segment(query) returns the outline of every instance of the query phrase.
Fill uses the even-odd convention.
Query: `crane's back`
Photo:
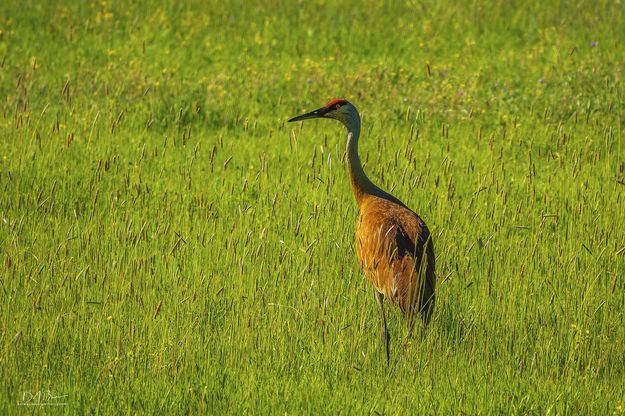
[[[424,323],[428,323],[434,303],[435,275],[435,258],[433,244],[429,229],[419,216],[400,202],[373,195],[366,195],[359,200],[360,214],[356,224],[356,252],[364,272],[377,291],[381,293],[391,302],[397,304],[408,317],[409,325],[412,325],[412,319],[415,313],[420,312]]]

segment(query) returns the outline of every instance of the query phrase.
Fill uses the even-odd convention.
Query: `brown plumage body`
[[[403,313],[407,316],[409,329],[412,329],[414,314],[420,313],[424,323],[428,324],[434,301],[435,277],[435,255],[429,229],[419,216],[402,204],[372,195],[365,195],[358,202],[360,213],[356,223],[355,237],[356,243],[356,252],[364,273],[376,290],[392,303],[398,305]]]
[[[360,117],[355,107],[346,100],[338,99],[331,101],[321,108],[312,112],[294,118],[288,121],[297,121],[312,118],[331,118],[341,121],[348,129],[347,146],[347,158],[350,181],[359,209],[355,232],[356,253],[365,275],[374,287],[382,318],[382,333],[385,340],[387,363],[390,357],[389,348],[390,338],[387,327],[383,304],[384,298],[397,305],[406,317],[410,333],[412,331],[415,316],[419,313],[425,326],[429,322],[434,304],[435,276],[435,257],[433,244],[429,229],[421,218],[398,199],[373,184],[364,172],[358,156],[358,141],[360,133]]]

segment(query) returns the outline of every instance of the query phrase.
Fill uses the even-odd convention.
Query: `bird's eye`
[[[341,103],[338,103],[334,105],[334,108],[335,110],[340,108],[341,107]]]

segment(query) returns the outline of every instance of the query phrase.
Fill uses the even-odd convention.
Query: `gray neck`
[[[404,205],[399,200],[381,189],[372,183],[365,173],[359,158],[358,151],[358,141],[360,133],[360,117],[356,111],[355,115],[345,120],[344,123],[348,131],[347,144],[347,152],[348,170],[353,191],[359,206],[367,195],[371,195],[386,199],[399,204]]]

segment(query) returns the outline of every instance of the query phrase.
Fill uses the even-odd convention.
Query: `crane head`
[[[333,99],[324,106],[318,109],[287,120],[288,122],[292,122],[315,118],[332,118],[343,122],[343,123],[347,122],[350,118],[357,114],[355,107],[348,101],[344,99]]]

